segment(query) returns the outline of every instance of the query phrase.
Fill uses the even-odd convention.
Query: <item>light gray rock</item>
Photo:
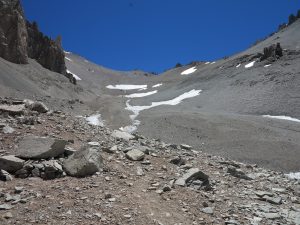
[[[0,206],[0,210],[9,210],[13,208],[11,205],[7,204],[1,204]]]
[[[112,154],[117,152],[118,151],[118,147],[119,146],[115,145],[113,146],[109,148],[110,147],[104,148],[101,149],[105,152],[110,153]]]
[[[265,218],[273,220],[278,219],[282,218],[280,217],[282,216],[278,213],[266,213],[264,214]]]
[[[43,162],[43,166],[44,165],[43,171],[40,176],[44,179],[47,180],[53,179],[57,178],[62,177],[64,171],[63,170],[62,166],[55,160],[49,160],[51,161],[47,161]]]
[[[206,214],[208,214],[212,215],[214,213],[214,209],[211,207],[205,207],[207,208],[203,208],[202,211],[203,212]]]
[[[64,153],[65,149],[65,145],[67,144],[67,141],[48,137],[47,137],[26,136],[19,142],[16,155],[18,157],[26,159],[46,159],[54,157],[54,158]]]
[[[144,159],[145,155],[143,152],[137,149],[132,149],[134,150],[131,150],[126,153],[126,157],[130,160],[135,161],[140,161]]]
[[[4,170],[10,173],[14,173],[18,170],[20,170],[23,166],[25,162],[25,161],[21,159],[16,157],[13,155],[7,155],[9,156],[4,156],[0,157],[0,169]]]
[[[136,138],[132,135],[126,132],[121,131],[117,130],[114,130],[112,134],[112,136],[116,138],[121,139],[128,141],[133,139]]]
[[[25,108],[25,104],[11,105],[1,104],[0,107],[0,112],[4,112],[8,113],[8,114],[13,116],[18,115],[22,115],[24,112]]]
[[[196,180],[200,180],[204,182],[208,182],[208,180],[209,176],[204,173],[197,168],[191,168],[181,177],[175,181],[175,184],[179,186],[185,186],[188,182]]]
[[[79,177],[83,177],[95,174],[97,172],[103,167],[103,160],[101,154],[100,156],[100,151],[94,148],[89,148],[85,145],[81,150],[76,152],[67,159],[64,162],[63,167],[67,174],[71,176]]]
[[[7,125],[6,126],[2,128],[3,133],[6,134],[11,134],[15,132],[15,129]]]
[[[186,144],[182,144],[179,146],[183,149],[187,150],[191,150],[192,148],[192,146]]]
[[[144,171],[143,171],[142,167],[138,166],[136,170],[137,170],[137,175],[139,176],[143,176],[144,175]]]
[[[100,143],[98,142],[88,142],[88,146],[91,147],[96,147],[94,148],[100,147]]]

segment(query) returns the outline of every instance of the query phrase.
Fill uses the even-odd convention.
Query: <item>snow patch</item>
[[[211,65],[217,63],[215,61],[211,63]]]
[[[275,116],[267,115],[262,115],[264,116],[262,117],[275,119],[286,120],[295,122],[299,122],[300,124],[300,120],[298,119],[287,116]]]
[[[142,93],[136,93],[128,95],[125,95],[125,97],[130,98],[138,98],[147,96],[152,95],[158,92],[159,91],[155,90],[154,91]]]
[[[285,174],[285,176],[292,180],[300,180],[300,172],[294,172],[296,173],[292,172],[288,174]]]
[[[125,90],[133,90],[140,89],[145,90],[147,89],[147,85],[133,85],[122,84],[118,85],[109,85],[105,87],[109,89]]]
[[[267,65],[263,66],[266,68],[271,66],[271,64],[269,64]]]
[[[188,75],[193,73],[197,70],[196,67],[191,67],[193,68],[190,68],[182,72],[181,75]]]
[[[210,64],[210,62],[206,62],[205,65]]]
[[[249,68],[253,67],[256,62],[257,61],[254,61],[250,63],[246,65],[245,64],[245,68]]]
[[[102,127],[104,126],[104,122],[101,117],[101,114],[94,114],[96,115],[92,115],[86,118],[86,119],[88,123],[89,124],[95,126],[102,126]]]
[[[71,62],[73,61],[70,59],[71,58],[66,57],[65,58],[65,59]]]
[[[125,109],[133,112],[133,114],[129,116],[133,122],[133,124],[129,126],[121,128],[119,128],[125,131],[125,129],[128,133],[131,130],[135,131],[140,123],[140,121],[136,119],[140,112],[144,110],[151,109],[151,108],[163,105],[176,105],[180,103],[184,100],[190,98],[196,97],[196,96],[200,95],[200,94],[202,90],[196,90],[194,89],[181,95],[173,99],[165,101],[157,102],[152,102],[151,105],[147,106],[132,106],[129,104],[130,100],[129,99],[126,103],[126,107]]]
[[[240,64],[239,64],[235,67],[238,68],[242,65]]]
[[[152,88],[155,88],[159,87],[163,85],[162,83],[158,83],[160,84],[153,85]]]
[[[77,80],[81,80],[81,78],[67,69],[66,71],[68,71],[66,72],[72,74],[75,79]]]
[[[63,52],[66,54],[71,54],[71,52],[65,51]]]

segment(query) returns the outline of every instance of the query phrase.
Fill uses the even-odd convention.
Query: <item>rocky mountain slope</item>
[[[300,60],[300,20],[295,21],[263,41],[236,55],[213,62],[194,62],[189,65],[173,68],[158,76],[142,71],[117,71],[100,66],[72,52],[63,52],[59,39],[55,42],[39,31],[36,23],[27,23],[18,0],[0,0],[0,131],[0,224],[203,224],[253,224],[285,224],[289,225],[300,224],[300,180],[299,176],[300,138]]]

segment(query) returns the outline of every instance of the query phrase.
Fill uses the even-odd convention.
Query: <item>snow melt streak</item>
[[[298,119],[287,116],[275,116],[267,115],[263,115],[263,117],[267,118],[278,119],[283,120],[287,120],[295,122],[300,122],[300,120]]]
[[[152,95],[158,92],[159,91],[155,90],[154,91],[143,93],[136,93],[128,95],[125,95],[125,97],[130,98],[139,98],[147,96]]]
[[[147,106],[132,106],[129,104],[130,100],[127,101],[126,104],[127,107],[125,109],[133,112],[133,114],[129,116],[133,121],[133,125],[122,128],[121,129],[121,130],[129,132],[132,132],[136,130],[138,125],[140,124],[140,120],[136,120],[136,118],[139,114],[141,111],[155,107],[163,105],[176,105],[180,103],[185,99],[192,98],[197,96],[200,95],[201,91],[202,90],[196,90],[194,89],[181,95],[173,99],[165,101],[157,102],[152,102],[151,105]]]

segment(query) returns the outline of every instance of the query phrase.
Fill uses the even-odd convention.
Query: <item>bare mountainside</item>
[[[234,225],[244,224],[259,225],[283,224],[290,225],[300,225],[300,54],[300,19],[296,21],[258,44],[236,55],[212,62],[194,62],[189,65],[177,67],[158,75],[137,70],[131,71],[118,71],[100,66],[74,53],[63,51],[59,39],[55,42],[39,32],[35,23],[26,23],[19,0],[0,0],[0,24],[1,39],[0,50],[0,109],[0,224],[128,224],[191,225],[217,224]],[[18,24],[20,29],[7,29],[7,24]]]

